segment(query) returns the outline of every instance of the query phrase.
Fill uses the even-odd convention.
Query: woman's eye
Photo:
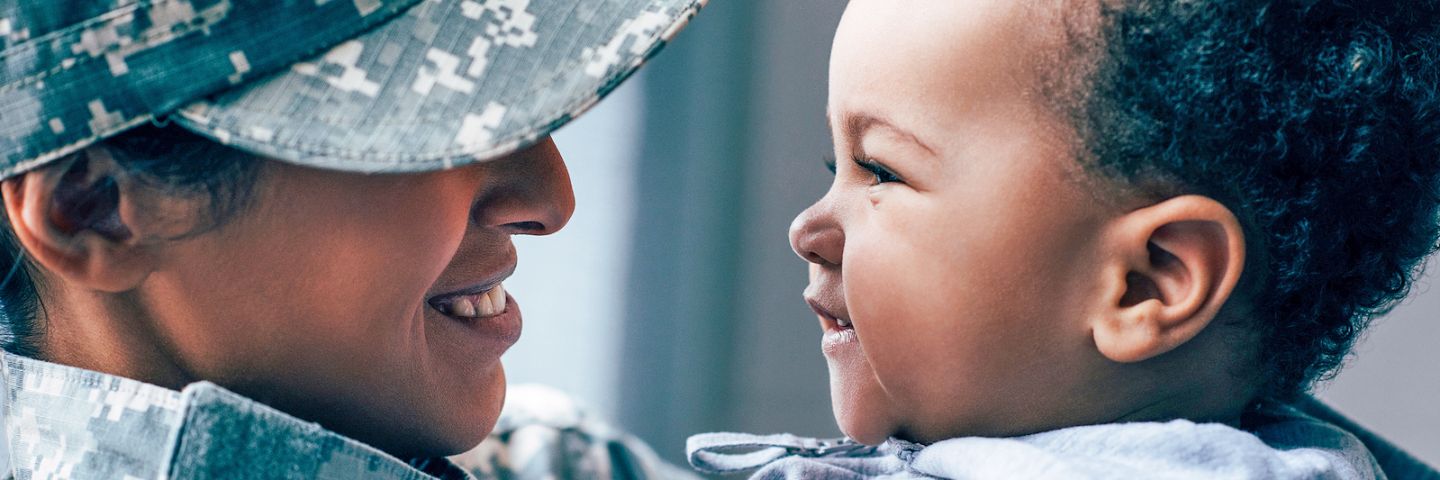
[[[856,165],[864,169],[873,175],[874,184],[879,184],[904,181],[900,177],[887,168],[871,159],[867,158],[856,157],[853,160]]]
[[[837,164],[835,158],[831,156],[827,156],[823,158],[823,162],[828,171],[833,175],[837,173]]]

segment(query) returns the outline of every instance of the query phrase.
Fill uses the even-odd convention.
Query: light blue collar
[[[179,392],[125,378],[4,353],[3,372],[6,384],[4,417],[11,472],[17,478],[106,478],[127,479],[273,477],[331,479],[379,478],[420,480],[436,478],[390,455],[207,382],[194,383]],[[450,464],[432,461],[423,464],[448,476],[467,477]]]

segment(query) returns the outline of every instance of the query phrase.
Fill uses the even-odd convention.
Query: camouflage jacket
[[[5,376],[4,414],[8,477],[23,479],[73,478],[78,479],[248,478],[345,479],[598,478],[672,478],[690,475],[663,463],[642,443],[586,416],[564,396],[545,389],[517,387],[495,432],[474,450],[455,457],[403,460],[204,381],[195,383],[178,392],[124,378],[5,353],[1,371]]]

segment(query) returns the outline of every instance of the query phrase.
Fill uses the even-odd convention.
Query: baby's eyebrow
[[[844,126],[844,139],[851,151],[859,151],[859,140],[872,128],[883,128],[917,145],[933,156],[937,155],[936,150],[921,140],[914,134],[898,126],[893,122],[881,116],[864,112],[844,112],[839,123]],[[835,131],[831,123],[832,115],[826,115],[827,124],[832,132]]]

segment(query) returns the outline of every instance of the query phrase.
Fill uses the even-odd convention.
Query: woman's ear
[[[64,161],[57,162],[4,181],[0,187],[12,231],[31,259],[45,270],[78,286],[98,291],[119,292],[137,287],[151,270],[152,257],[123,219],[122,208],[127,202],[128,181],[120,172],[120,167],[103,147],[92,146]]]
[[[1169,199],[1118,217],[1106,227],[1102,247],[1101,305],[1091,320],[1091,328],[1097,348],[1106,357],[1117,362],[1138,362],[1166,353],[1192,339],[1211,323],[1234,292],[1245,263],[1245,244],[1243,232],[1235,215],[1219,202],[1204,196],[1187,195]]]

